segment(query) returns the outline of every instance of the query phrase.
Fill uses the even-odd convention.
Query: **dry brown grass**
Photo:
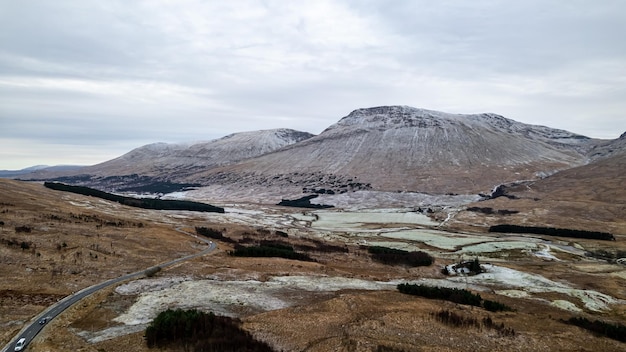
[[[5,223],[0,238],[31,242],[35,250],[22,251],[19,247],[1,244],[0,329],[2,343],[6,343],[26,321],[57,299],[83,287],[172,258],[197,251],[200,247],[196,241],[174,230],[180,226],[191,232],[196,225],[225,229],[227,237],[239,238],[247,232],[263,237],[253,228],[238,224],[210,223],[204,216],[168,217],[162,212],[133,209],[86,197],[47,190],[40,185],[0,180],[1,205],[0,218]],[[612,340],[595,336],[578,328],[560,323],[558,319],[571,317],[570,313],[550,306],[541,300],[517,299],[482,293],[483,298],[496,300],[516,308],[515,312],[489,313],[482,309],[404,295],[394,291],[342,291],[334,293],[302,293],[305,298],[299,306],[262,313],[241,311],[244,328],[283,351],[376,351],[378,345],[408,351],[572,351],[621,351],[625,345]],[[260,280],[277,275],[328,275],[380,280],[402,278],[441,277],[438,266],[407,269],[374,263],[359,247],[350,247],[350,253],[315,254],[316,263],[267,258],[236,258],[227,255],[228,244],[220,243],[218,252],[164,270],[160,275],[205,277],[216,276],[240,280],[250,278]],[[93,344],[76,335],[76,331],[93,331],[117,325],[111,319],[125,310],[134,300],[134,296],[122,296],[109,289],[90,296],[51,322],[29,347],[30,351],[147,351],[142,331]],[[538,259],[517,262],[508,266],[607,293],[620,298],[625,298],[624,280],[595,270],[589,262],[544,262]],[[516,330],[516,337],[504,337],[489,329],[463,329],[447,326],[433,319],[430,314],[445,308],[461,315],[480,319],[488,315],[495,321]],[[104,226],[97,228],[94,221],[67,221],[49,217],[53,215],[61,219],[70,219],[70,214],[83,214],[126,224],[120,227]],[[626,322],[626,310],[618,308],[607,314],[595,318]],[[32,226],[32,233],[15,233],[15,226]],[[307,243],[307,239],[290,236],[291,243]],[[545,294],[544,299],[562,299],[558,294]],[[67,242],[67,247],[57,248],[58,242]],[[94,244],[107,250],[94,251]],[[74,262],[77,252],[82,252],[81,257]],[[142,222],[142,227],[130,224]]]
[[[5,343],[21,328],[23,323],[59,299],[83,288],[126,273],[133,272],[164,261],[197,252],[196,241],[174,230],[172,226],[147,217],[142,212],[93,198],[47,190],[41,185],[5,180],[0,180],[0,219],[4,224],[0,229],[0,329],[0,343]],[[15,227],[30,227],[30,232],[16,232]],[[21,242],[28,243],[28,249],[21,249]]]

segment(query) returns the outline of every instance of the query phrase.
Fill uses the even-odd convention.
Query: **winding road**
[[[0,352],[7,352],[14,351],[14,346],[21,337],[25,338],[25,343],[22,351],[25,351],[27,346],[45,326],[51,320],[60,314],[69,307],[95,292],[104,288],[123,281],[144,276],[146,272],[152,269],[161,269],[185,261],[208,254],[217,248],[216,244],[212,241],[184,231],[177,227],[176,231],[180,232],[193,237],[208,244],[207,248],[200,252],[163,263],[132,273],[112,279],[86,288],[62,299],[47,309],[31,320],[30,324],[23,328],[18,335],[3,348]],[[49,317],[45,324],[38,323],[45,317]]]

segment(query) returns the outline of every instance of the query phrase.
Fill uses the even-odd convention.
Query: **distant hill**
[[[212,141],[183,144],[154,143],[137,148],[117,158],[95,165],[86,167],[68,172],[49,172],[45,170],[35,172],[28,175],[28,179],[41,180],[59,180],[65,182],[111,189],[147,186],[156,183],[171,182],[197,172],[255,157],[314,136],[312,134],[288,129],[275,129],[258,131],[235,133]]]
[[[0,170],[0,178],[15,178],[19,177],[23,175],[27,175],[37,171],[52,172],[67,172],[77,170],[84,166],[70,165],[59,165],[55,166],[39,165],[30,167],[19,170]]]

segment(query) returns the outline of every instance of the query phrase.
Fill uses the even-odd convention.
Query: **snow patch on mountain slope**
[[[590,138],[563,130],[537,125],[530,125],[518,122],[493,113],[469,114],[455,114],[405,106],[381,106],[372,108],[357,109],[323,132],[338,130],[347,126],[371,129],[382,129],[412,127],[426,128],[435,127],[452,131],[463,125],[473,128],[480,128],[490,130],[496,130],[505,133],[523,135],[530,138],[556,142],[564,144],[582,144]]]

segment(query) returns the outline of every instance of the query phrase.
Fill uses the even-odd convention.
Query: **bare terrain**
[[[85,286],[201,250],[199,241],[178,231],[203,226],[222,230],[226,237],[236,240],[281,240],[308,250],[314,263],[276,258],[241,258],[227,255],[233,244],[218,241],[218,252],[164,270],[155,276],[127,282],[90,296],[49,323],[27,350],[32,351],[148,351],[142,336],[146,326],[160,311],[169,308],[196,308],[242,319],[244,328],[279,351],[375,351],[386,348],[392,351],[542,351],[546,350],[621,351],[624,344],[559,321],[576,315],[611,322],[626,323],[626,267],[613,260],[588,255],[589,251],[625,251],[624,213],[616,213],[608,223],[617,241],[601,241],[522,235],[486,233],[486,224],[502,221],[486,214],[464,211],[460,205],[427,214],[405,207],[400,208],[311,210],[249,204],[213,204],[227,208],[225,214],[145,210],[130,208],[95,198],[48,190],[39,184],[0,180],[1,261],[0,308],[0,343],[5,344],[33,317],[53,302]],[[404,282],[470,289],[483,297],[510,305],[515,311],[492,313],[480,308],[400,294],[395,285]],[[426,251],[437,259],[432,266],[413,268],[385,265],[371,260],[364,245]],[[486,326],[461,328],[443,324],[433,316],[443,310],[478,319],[488,318],[516,332],[511,335]],[[443,275],[440,269],[459,260],[480,258],[486,272],[475,276]],[[541,223],[539,208],[523,210],[509,218]],[[500,198],[479,203],[509,209],[515,200]],[[584,228],[597,231],[606,218],[589,219]],[[314,249],[320,242],[348,250],[329,252]],[[572,221],[554,219],[550,224],[557,226]],[[443,200],[422,198],[423,205]],[[598,200],[599,208],[610,206]],[[575,194],[568,200],[575,204]]]

